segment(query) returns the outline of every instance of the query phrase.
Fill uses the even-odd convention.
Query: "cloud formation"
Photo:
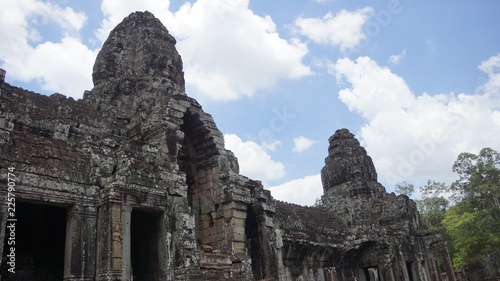
[[[307,45],[297,39],[284,40],[279,34],[275,24],[270,16],[259,17],[250,10],[248,0],[199,0],[193,3],[186,2],[176,11],[170,11],[170,1],[162,0],[150,0],[140,1],[126,0],[122,1],[102,0],[101,9],[104,17],[98,29],[94,31],[95,35],[102,44],[110,31],[131,12],[148,10],[153,11],[178,41],[177,48],[183,57],[187,88],[191,95],[201,98],[220,100],[232,100],[254,95],[258,90],[271,88],[280,79],[295,79],[312,74],[311,69],[301,61],[308,52]],[[44,90],[58,92],[77,98],[83,96],[83,91],[92,87],[91,77],[92,67],[98,50],[93,50],[80,41],[81,30],[87,20],[87,16],[68,7],[64,8],[54,3],[34,0],[7,1],[0,12],[0,31],[5,35],[0,45],[0,59],[4,68],[8,70],[8,79],[24,81],[37,80],[41,83]],[[57,25],[61,31],[60,40],[43,41],[38,28],[50,23]],[[50,62],[42,67],[28,69],[22,66]],[[65,79],[60,79],[63,72]]]
[[[269,181],[281,179],[285,174],[285,167],[283,163],[273,160],[263,147],[252,141],[244,141],[238,136],[234,134],[224,134],[225,147],[233,152],[238,159],[238,161],[240,168],[240,173],[252,179],[262,181],[265,186]]]
[[[392,55],[390,56],[388,62],[391,64],[399,64],[401,61],[406,55],[406,51],[404,48],[404,50],[399,53],[400,54]]]
[[[319,143],[318,141],[312,140],[307,138],[303,136],[300,136],[293,139],[294,143],[294,147],[292,151],[296,153],[300,153],[310,148],[315,144]]]
[[[103,41],[111,29],[132,11],[149,9],[155,11],[155,15],[159,18],[177,40],[177,48],[183,59],[187,87],[191,95],[218,100],[233,100],[254,95],[257,90],[269,88],[280,79],[293,79],[303,77],[312,73],[308,66],[301,61],[308,52],[306,44],[294,39],[288,41],[280,37],[275,24],[270,16],[261,17],[255,14],[249,9],[249,0],[199,0],[193,3],[186,2],[175,13],[169,10],[169,1],[154,0],[140,1],[127,0],[118,2],[111,0],[104,0],[102,6],[105,17],[97,34]]]
[[[500,151],[500,55],[496,55],[481,63],[479,68],[488,75],[488,81],[481,86],[476,94],[461,94],[448,93],[432,95],[425,93],[418,95],[413,94],[403,79],[384,67],[367,57],[361,57],[354,61],[346,58],[342,59],[331,65],[330,71],[336,75],[339,83],[348,83],[347,87],[339,92],[339,98],[352,111],[356,112],[365,118],[367,122],[360,130],[359,137],[374,161],[380,178],[389,187],[400,181],[425,181],[429,179],[450,182],[454,177],[450,168],[460,152],[477,152],[484,147],[490,147]]]
[[[179,40],[178,47],[184,62],[187,82],[196,92],[213,99],[220,100],[231,100],[254,95],[257,90],[269,88],[280,79],[292,79],[301,77],[311,74],[309,67],[303,64],[302,60],[308,52],[307,45],[296,39],[288,41],[280,37],[273,21],[270,16],[261,17],[253,13],[249,8],[248,0],[230,1],[216,1],[200,0],[193,4],[186,3],[175,15],[176,27],[172,31]]]
[[[301,205],[305,205],[309,206],[314,205],[316,199],[323,195],[323,189],[320,174],[314,175],[306,176],[302,178],[293,180],[277,186],[273,186],[268,188],[271,192],[272,196],[277,199],[284,201]]]
[[[356,47],[360,43],[367,38],[364,32],[363,28],[373,11],[372,7],[366,7],[352,12],[342,9],[336,14],[328,13],[321,18],[306,18],[300,17],[293,23],[298,33],[307,37],[314,42],[318,44],[327,44],[338,48],[342,51]]]
[[[43,89],[49,92],[57,92],[77,98],[82,97],[83,90],[92,88],[91,76],[92,66],[97,53],[82,43],[78,35],[87,20],[85,13],[77,12],[68,7],[64,8],[52,2],[45,2],[33,0],[21,0],[17,1],[8,1],[2,4],[0,12],[0,32],[3,36],[0,42],[0,59],[3,68],[7,70],[7,78],[24,82],[35,80],[40,83]],[[61,33],[55,35],[57,39],[52,42],[48,41],[41,42],[40,27],[55,23]]]

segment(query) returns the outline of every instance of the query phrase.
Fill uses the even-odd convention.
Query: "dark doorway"
[[[199,223],[201,214],[200,199],[200,189],[198,181],[198,156],[196,147],[200,142],[199,137],[204,135],[198,136],[193,115],[188,111],[183,118],[183,123],[180,128],[184,133],[184,137],[181,149],[179,151],[177,160],[178,162],[180,171],[185,173],[186,177],[186,184],[188,188],[187,193],[188,204],[195,218],[195,235],[198,248],[201,246],[200,227],[200,223]]]
[[[365,276],[365,280],[370,281],[379,281],[380,279],[378,268],[377,266],[374,266],[370,267],[366,267],[363,269]]]
[[[158,236],[159,226],[158,228],[159,216],[157,213],[143,211],[133,208],[131,216],[131,257],[133,280],[148,281],[159,281],[159,258],[158,247],[159,241]]]
[[[414,281],[415,280],[413,274],[414,270],[413,272],[413,262],[409,261],[405,263],[407,264],[406,265],[409,278],[410,281]]]
[[[59,281],[63,279],[64,271],[65,238],[66,234],[66,208],[27,203],[16,201],[15,244],[15,273],[13,274],[7,271],[9,267],[6,263],[10,248],[6,241],[10,233],[7,229],[4,244],[4,251],[2,259],[2,280],[8,281],[13,280],[48,281]]]
[[[251,259],[252,263],[252,269],[253,277],[257,280],[264,278],[262,268],[262,260],[261,245],[258,224],[256,217],[256,215],[250,205],[247,209],[247,216],[245,224],[245,233],[247,241],[247,245]]]

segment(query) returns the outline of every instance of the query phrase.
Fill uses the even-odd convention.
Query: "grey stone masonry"
[[[232,152],[224,148],[224,140],[213,119],[198,102],[186,94],[182,61],[175,47],[176,41],[158,19],[148,12],[134,12],[112,30],[97,57],[93,70],[94,87],[78,101],[60,94],[45,96],[5,83],[5,71],[0,69],[0,251],[0,280],[66,281],[209,280],[300,280],[422,281],[440,280],[446,270],[447,280],[454,280],[454,274],[448,265],[441,269],[438,259],[450,264],[446,246],[438,236],[431,234],[421,222],[414,202],[407,197],[388,194],[379,182],[371,158],[347,129],[338,130],[331,138],[322,178],[324,187],[323,206],[307,207],[276,201],[260,182],[240,175],[238,161]],[[8,244],[12,236],[11,223],[15,223],[15,245]],[[16,206],[15,216],[8,207],[14,195]]]

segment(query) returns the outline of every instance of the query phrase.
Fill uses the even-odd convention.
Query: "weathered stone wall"
[[[406,196],[400,195],[388,194],[383,186],[377,182],[377,176],[371,159],[352,134],[346,129],[340,129],[330,139],[329,154],[325,161],[325,167],[321,170],[324,192],[322,199],[325,209],[335,212],[347,226],[350,232],[348,236],[356,239],[350,244],[356,252],[356,265],[352,267],[349,274],[363,278],[377,271],[380,280],[438,280],[440,273],[435,252],[436,243],[441,245],[439,238],[431,234],[421,222],[415,203]],[[440,247],[443,251],[442,255],[447,266],[448,280],[454,280],[454,275],[446,248]]]
[[[158,265],[153,269],[158,280],[186,279],[191,280],[252,280],[251,259],[247,252],[245,229],[248,208],[253,208],[254,215],[265,221],[275,206],[268,191],[264,191],[261,184],[239,175],[237,160],[231,152],[224,149],[223,138],[210,115],[204,112],[199,104],[185,94],[181,59],[174,47],[175,40],[151,13],[134,13],[113,30],[98,56],[94,68],[94,88],[84,94],[84,99],[76,101],[58,94],[47,97],[11,86],[2,79],[0,96],[2,101],[0,116],[1,168],[16,167],[16,200],[30,204],[57,205],[67,210],[67,224],[64,270],[64,280],[130,280],[133,275],[134,260],[131,256],[134,227],[131,223],[134,212],[154,213],[158,221],[149,228],[158,230]],[[2,208],[6,205],[6,193],[2,188]],[[5,226],[5,213],[2,209],[2,226]],[[6,184],[6,174],[2,173],[1,182]],[[265,258],[274,253],[266,248]],[[262,276],[272,274],[270,268]],[[17,265],[23,266],[22,256]],[[263,229],[269,227],[260,221]],[[270,264],[267,258],[262,266]]]
[[[27,280],[334,280],[440,280],[441,276],[437,255],[447,258],[446,248],[438,237],[430,234],[421,223],[414,202],[407,197],[388,194],[378,182],[373,163],[354,136],[344,129],[337,131],[330,140],[329,155],[321,172],[324,186],[323,207],[309,208],[275,201],[261,183],[240,175],[236,156],[224,148],[223,136],[212,119],[195,100],[186,95],[181,59],[175,48],[175,40],[161,23],[149,12],[138,12],[130,15],[111,32],[96,60],[93,71],[94,88],[77,101],[59,94],[48,97],[5,84],[5,71],[0,71],[0,171],[14,166],[16,177],[15,199],[27,210],[42,210],[36,226],[48,222],[47,214],[57,213],[60,218],[54,226],[65,239],[45,237],[61,247],[55,258],[64,256],[64,260],[51,262],[59,270],[41,269],[44,252],[21,246],[36,243],[29,235],[20,236],[17,260],[18,275],[10,275],[6,270],[7,244],[0,243],[2,280],[15,280],[21,276]],[[0,188],[0,240],[5,242],[7,192]],[[35,224],[34,219],[21,212],[18,222],[20,227],[27,223]],[[6,172],[0,172],[0,184],[7,186]],[[451,269],[448,280],[454,280]]]

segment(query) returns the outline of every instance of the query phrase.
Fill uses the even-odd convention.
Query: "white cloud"
[[[308,149],[314,145],[320,142],[313,140],[307,138],[303,136],[300,136],[293,139],[294,143],[294,147],[292,151],[298,153],[300,153]]]
[[[350,109],[359,113],[365,118],[370,119],[381,112],[392,112],[401,113],[402,110],[411,106],[415,101],[415,97],[411,92],[404,80],[393,73],[388,68],[382,67],[368,57],[359,57],[355,62],[347,58],[339,59],[331,68],[332,73],[336,75],[338,81],[342,82],[344,78],[353,87],[344,89],[339,92],[339,99],[346,104]]]
[[[272,160],[269,154],[265,151],[263,147],[252,141],[243,141],[241,138],[234,134],[225,134],[224,139],[226,148],[232,151],[238,159],[241,174],[253,179],[262,181],[265,186],[268,181],[280,179],[285,175],[285,166],[280,162]]]
[[[488,80],[485,84],[480,87],[479,91],[490,96],[499,95],[500,93],[499,88],[500,90],[500,54],[491,57],[485,61],[484,61],[477,67],[483,72],[488,75]],[[499,106],[499,104],[496,105]]]
[[[269,143],[270,142],[263,142],[259,145],[262,147],[267,150],[272,151],[276,151],[276,150],[278,146],[282,145],[282,141],[278,140],[273,140],[273,141]]]
[[[257,90],[271,87],[280,79],[292,79],[311,74],[311,70],[302,63],[302,59],[308,52],[307,45],[295,39],[288,41],[280,37],[270,16],[261,17],[253,13],[249,8],[248,0],[199,0],[193,3],[186,2],[175,12],[169,11],[169,1],[152,0],[146,1],[139,1],[128,0],[123,3],[110,0],[104,0],[102,6],[105,17],[98,32],[99,38],[104,40],[111,29],[133,10],[150,10],[158,17],[177,40],[177,48],[183,59],[187,88],[191,95],[218,100],[232,100],[247,96],[252,96]]]
[[[102,6],[105,17],[98,32],[99,39],[104,40],[112,28],[131,12],[137,10],[150,10],[158,17],[177,40],[177,48],[183,59],[187,87],[191,95],[219,100],[231,100],[254,95],[257,90],[271,87],[278,79],[293,79],[311,74],[310,68],[302,63],[302,59],[308,52],[307,45],[295,39],[288,41],[280,37],[270,16],[261,17],[253,13],[249,8],[249,0],[199,0],[193,3],[186,2],[178,11],[174,12],[169,11],[169,1],[154,0],[144,1],[129,0],[125,1],[104,0]]]
[[[406,50],[403,50],[403,51],[396,55],[391,55],[389,58],[388,62],[392,64],[399,64],[401,61],[406,55]]]
[[[7,78],[12,80],[29,81],[35,79],[40,82],[44,90],[57,92],[77,98],[82,96],[83,90],[91,88],[91,72],[96,53],[83,44],[78,36],[79,31],[83,26],[87,18],[85,14],[76,12],[68,7],[64,8],[54,3],[32,0],[22,0],[18,1],[8,1],[4,3],[0,12],[0,33],[4,35],[0,44],[0,59],[2,66],[7,72]],[[57,25],[60,30],[60,42],[41,42],[40,28],[51,23]]]
[[[96,36],[103,42],[106,40],[111,30],[127,16],[131,13],[137,11],[143,11],[147,10],[154,13],[156,17],[160,19],[164,24],[172,22],[173,15],[169,10],[170,0],[142,0],[144,1],[128,0],[117,1],[111,0],[103,0],[101,4],[101,10],[104,16],[104,18],[101,23],[101,27],[96,32]]]
[[[97,53],[88,49],[78,38],[70,37],[65,37],[59,43],[47,42],[40,44],[26,56],[26,63],[31,66],[24,72],[31,77],[35,77],[43,84],[42,89],[49,91],[55,91],[68,96],[80,99],[83,95],[83,89],[92,89],[91,76],[92,67]]]
[[[335,16],[330,13],[326,14],[323,18],[304,18],[300,17],[293,23],[299,33],[306,36],[314,42],[320,44],[328,44],[335,47],[339,47],[341,51],[344,51],[355,47],[367,38],[363,31],[363,27],[373,12],[372,7],[365,7],[365,8],[350,12],[346,10],[339,11]]]
[[[323,195],[323,189],[320,174],[317,174],[298,179],[293,180],[277,186],[267,188],[271,191],[271,195],[276,199],[283,201],[297,204],[301,205],[305,205],[309,206],[314,205],[316,199]]]
[[[367,119],[367,123],[362,127],[359,136],[374,161],[381,181],[391,187],[398,181],[425,181],[429,179],[440,181],[451,181],[454,177],[451,168],[459,153],[466,151],[476,153],[482,148],[488,146],[500,151],[500,128],[499,123],[500,95],[490,95],[494,92],[499,93],[500,85],[495,82],[500,68],[500,58],[492,57],[479,67],[488,74],[489,80],[480,88],[480,92],[475,94],[444,94],[430,95],[426,93],[417,96],[412,93],[402,78],[391,72],[388,68],[382,67],[368,57],[362,57],[354,61],[343,59],[337,61],[332,68],[340,82],[347,81],[351,87],[339,91],[339,98],[353,111],[357,112]]]
[[[244,96],[251,96],[260,89],[268,88],[281,79],[292,79],[311,74],[310,68],[302,63],[302,59],[308,52],[306,44],[294,39],[288,41],[280,37],[273,21],[269,16],[263,17],[254,14],[249,8],[248,0],[199,0],[192,4],[187,2],[176,12],[169,11],[170,1],[166,0],[124,1],[103,0],[101,6],[104,17],[99,29],[95,31],[97,38],[103,42],[111,30],[131,12],[149,10],[155,14],[178,40],[177,48],[183,57],[187,88],[191,95],[220,100],[238,99]],[[4,35],[0,44],[0,61],[8,73],[7,79],[26,81],[37,79],[45,90],[81,98],[83,90],[92,88],[91,76],[92,66],[98,51],[90,49],[81,42],[80,31],[87,19],[86,15],[50,2],[35,0],[18,0],[4,3],[0,12],[0,32]],[[56,24],[61,32],[61,40],[44,42],[39,27],[48,23]],[[29,70],[24,66],[47,61],[52,63]],[[60,59],[61,50],[71,56],[65,60]],[[59,73],[69,73],[63,80]]]
[[[257,90],[269,88],[279,79],[292,79],[311,74],[311,70],[301,62],[303,58],[308,52],[307,45],[297,40],[287,41],[280,37],[270,16],[261,17],[253,13],[248,6],[248,0],[226,1],[216,1],[200,0],[193,4],[185,4],[180,10],[175,13],[175,21],[177,25],[172,28],[172,32],[179,40],[178,49],[183,57],[187,83],[201,95],[218,100],[230,100],[253,95]]]

